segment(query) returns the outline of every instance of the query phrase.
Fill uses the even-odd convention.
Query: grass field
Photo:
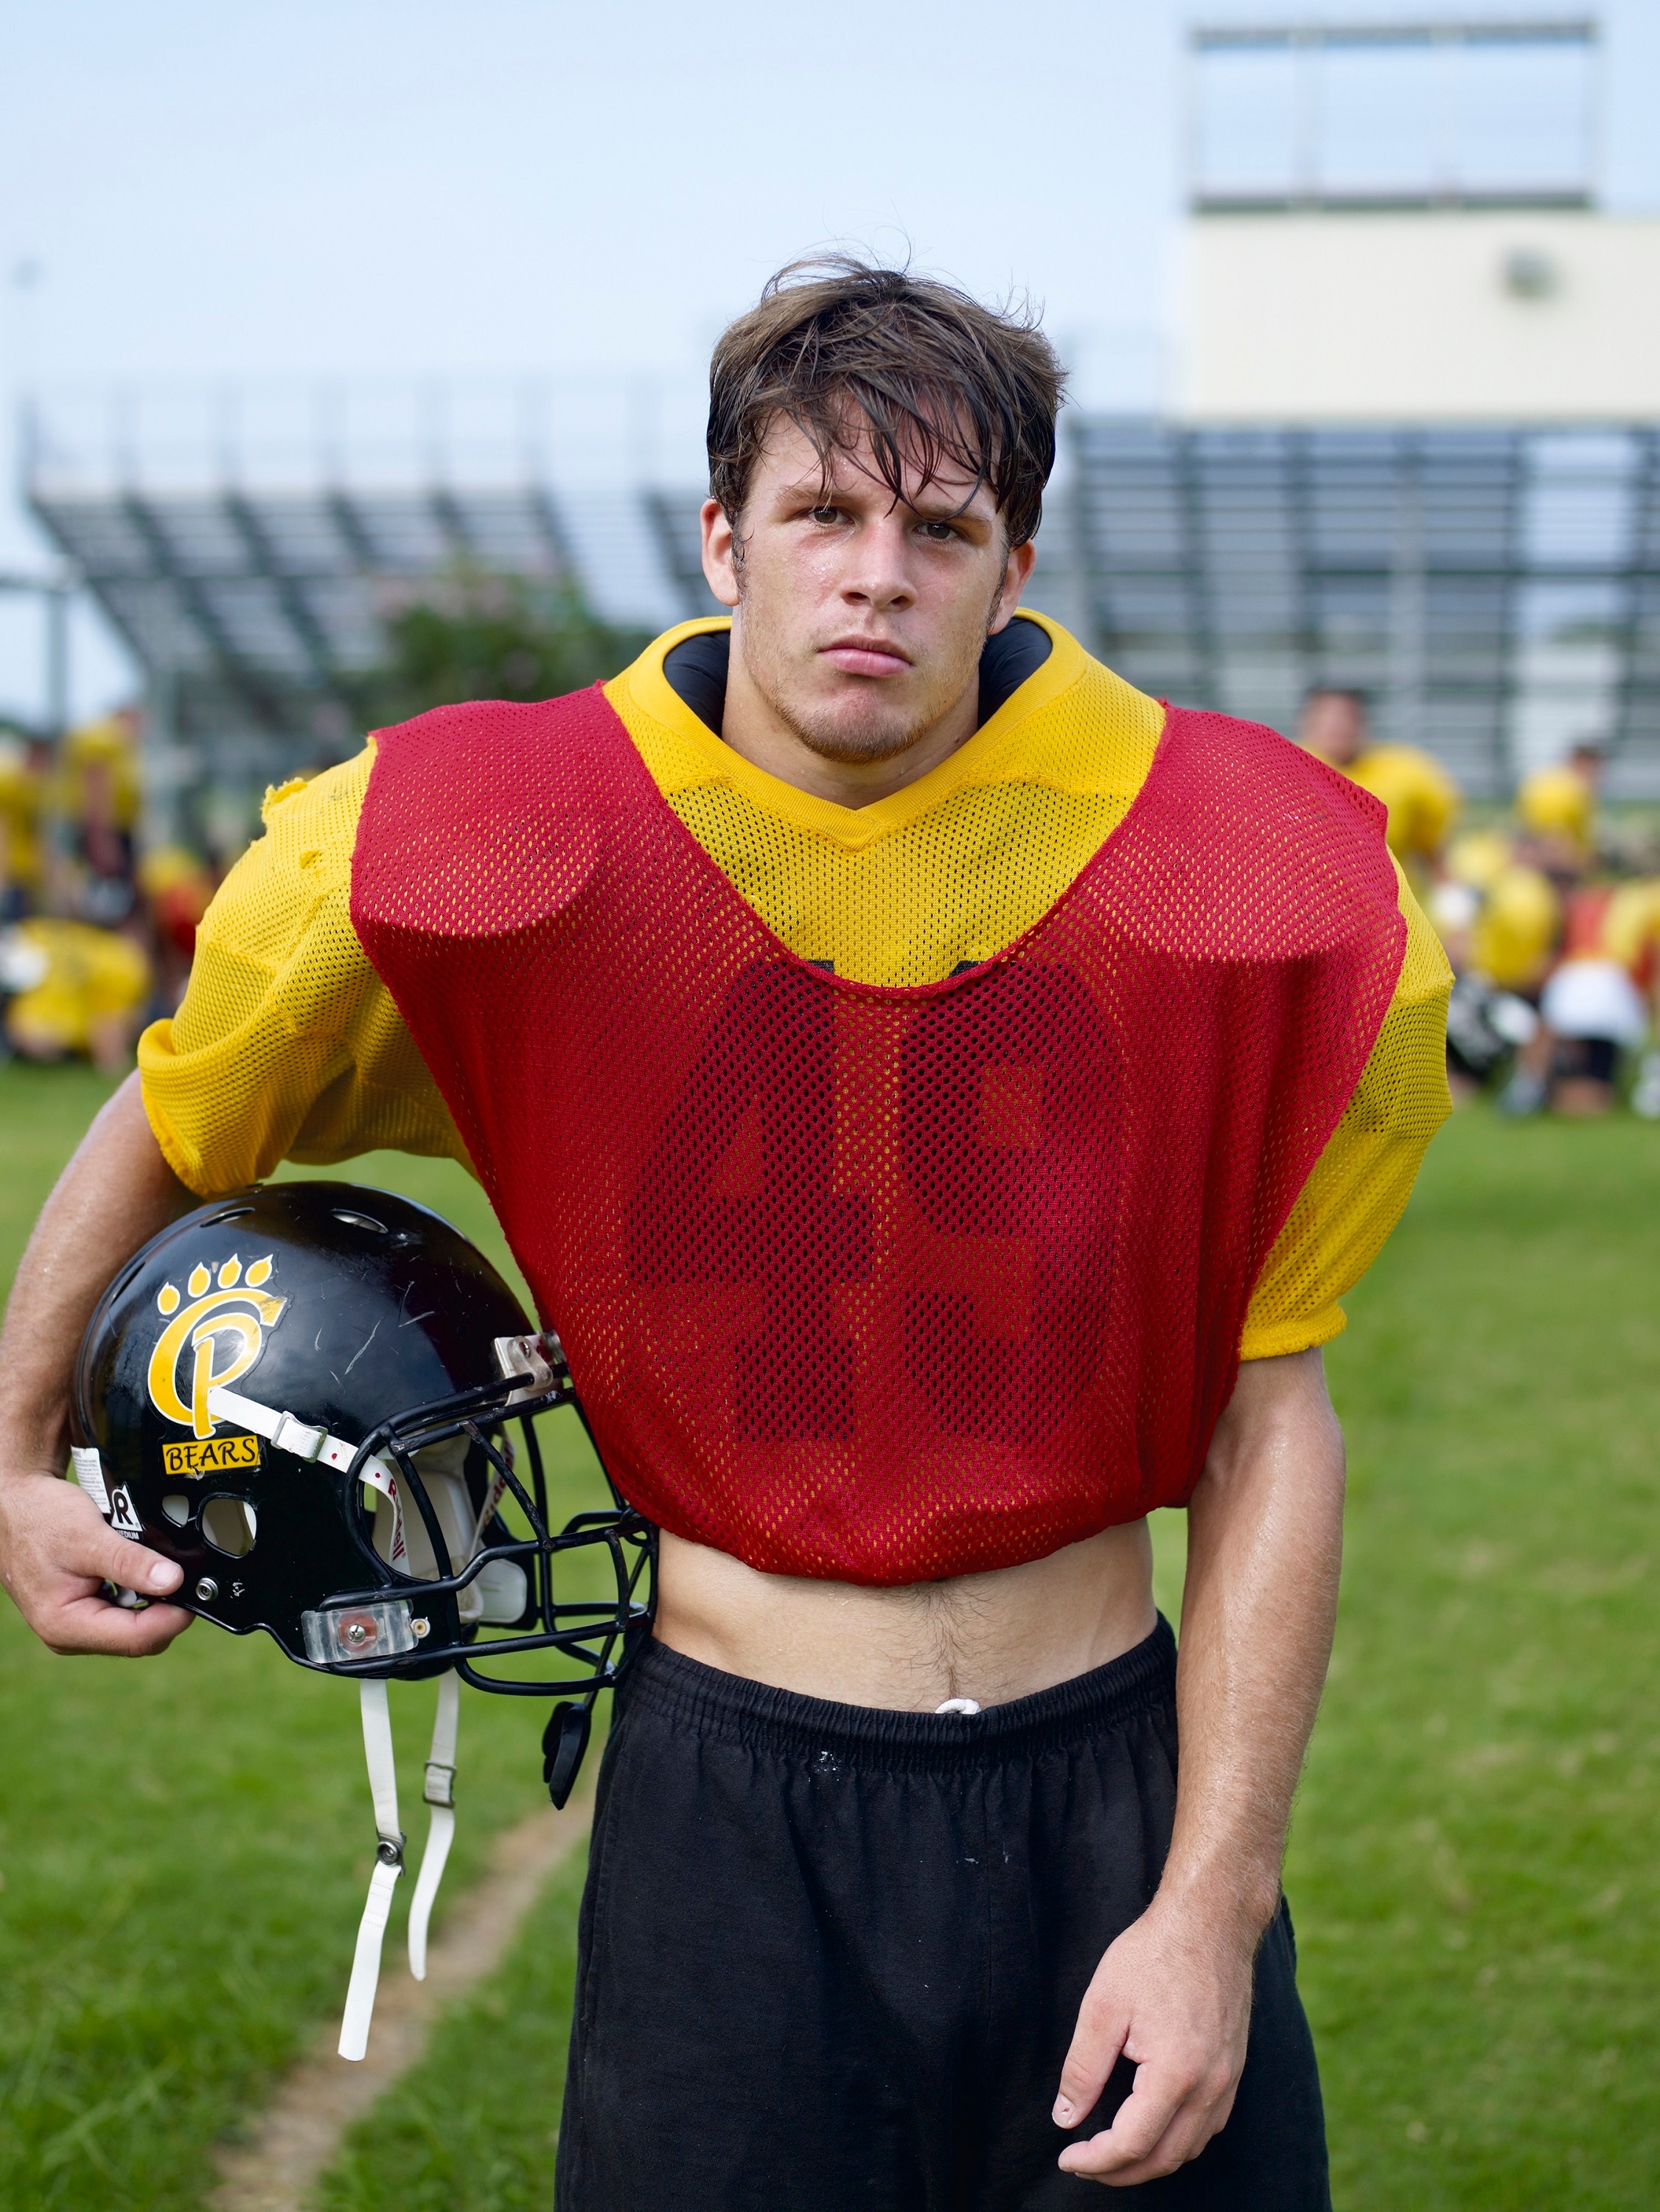
[[[1640,1124],[1505,1126],[1474,1113],[1439,1138],[1405,1224],[1350,1305],[1354,1325],[1330,1357],[1354,1470],[1338,1656],[1300,1803],[1287,1879],[1325,2077],[1338,2204],[1344,2212],[1536,2212],[1660,2203],[1660,1339],[1654,1227],[1660,1219],[1660,1131]],[[292,1668],[270,1644],[193,1630],[170,1657],[142,1668],[51,1660],[0,1614],[7,1783],[0,1807],[0,1967],[13,1997],[0,2024],[0,2208],[193,2206],[208,2181],[212,2140],[253,2107],[276,2070],[339,2002],[367,1857],[368,1817],[350,1692]],[[427,2061],[354,2133],[321,2197],[328,2212],[506,2212],[548,2205],[579,1867],[561,1873],[510,1965],[442,2028]],[[0,1263],[7,1267],[39,1194],[101,1092],[89,1077],[0,1070]],[[512,1705],[466,1701],[460,1886],[489,1831],[536,1800],[534,1727]],[[499,1249],[476,1194],[457,1172],[379,1158],[351,1170],[433,1202]],[[1179,1524],[1160,1534],[1165,1602],[1179,1586]],[[403,1743],[417,1751],[427,1693],[408,1692]],[[563,1458],[573,1494],[585,1479],[574,1442]]]

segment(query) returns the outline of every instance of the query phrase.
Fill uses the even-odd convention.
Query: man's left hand
[[[1108,2130],[1062,2151],[1062,2170],[1112,2186],[1129,2186],[1166,2176],[1197,2155],[1229,2117],[1245,2057],[1257,1936],[1234,1926],[1218,1926],[1160,1897],[1106,1950],[1084,1996],[1053,2115],[1058,2127],[1075,2128],[1093,2109],[1121,2055],[1137,2067],[1133,2087]]]

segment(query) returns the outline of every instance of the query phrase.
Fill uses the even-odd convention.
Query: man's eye
[[[921,534],[933,543],[948,543],[958,535],[954,525],[947,521],[930,521],[920,525]]]
[[[840,520],[840,510],[832,506],[818,506],[809,510],[809,519],[821,525],[827,525]]]

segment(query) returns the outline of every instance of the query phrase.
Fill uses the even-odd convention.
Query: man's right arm
[[[20,1264],[0,1337],[0,1579],[34,1631],[56,1651],[142,1656],[162,1650],[192,1618],[180,1607],[154,1602],[145,1610],[125,1610],[101,1595],[106,1581],[155,1599],[177,1589],[181,1573],[173,1562],[113,1534],[87,1493],[62,1479],[68,1456],[70,1405],[74,1363],[88,1322],[106,1285],[128,1258],[170,1221],[199,1202],[168,1168],[149,1126],[134,1074],[102,1109],[50,1196]]]
[[[325,1164],[385,1146],[465,1160],[464,1147],[396,1007],[357,944],[348,914],[353,845],[372,754],[354,760],[268,798],[263,835],[231,871],[198,930],[190,987],[176,1017],[154,1024],[139,1043],[140,1070],[101,1113],[47,1204],[20,1269],[0,1348],[0,1576],[36,1631],[57,1650],[137,1653],[161,1649],[190,1618],[175,1607],[128,1613],[100,1596],[105,1578],[149,1595],[177,1587],[173,1566],[111,1533],[85,1494],[64,1481],[71,1368],[96,1299],[123,1263],[165,1224],[208,1195],[262,1180],[285,1158]]]

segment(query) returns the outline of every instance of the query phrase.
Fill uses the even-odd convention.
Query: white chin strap
[[[338,2049],[341,2057],[357,2062],[365,2058],[380,1970],[383,1944],[394,1891],[403,1869],[403,1836],[398,1826],[397,1790],[386,1680],[365,1679],[360,1685],[364,1746],[378,1835],[377,1859],[360,1925]],[[431,1811],[428,1834],[409,1915],[409,1948],[411,1973],[418,1981],[426,1978],[428,1925],[454,1834],[453,1786],[458,1727],[460,1680],[452,1672],[441,1677],[424,1795]]]
[[[426,1978],[427,1935],[431,1911],[445,1868],[455,1829],[454,1789],[460,1700],[460,1678],[451,1672],[440,1678],[430,1753],[425,1772],[424,1799],[429,1808],[429,1830],[410,1911],[408,1936],[410,1971],[416,1981]]]
[[[365,1679],[360,1685],[365,1752],[378,1834],[377,1859],[360,1925],[338,2049],[341,2057],[356,2061],[365,2058],[379,1980],[384,1938],[396,1885],[403,1871],[403,1836],[401,1831],[386,1680]],[[430,1916],[453,1840],[455,1822],[453,1788],[458,1729],[460,1679],[448,1672],[439,1679],[437,1709],[423,1795],[430,1810],[428,1832],[409,1920],[409,1956],[414,1978],[425,1980]],[[291,1416],[219,1386],[209,1391],[208,1409],[215,1419],[237,1420],[283,1450],[344,1472],[356,1457],[356,1447]],[[358,1469],[361,1482],[386,1498],[393,1511],[386,1555],[396,1566],[407,1564],[406,1531],[397,1475],[378,1455]],[[470,1530],[472,1548],[499,1502],[506,1480],[498,1474]]]

